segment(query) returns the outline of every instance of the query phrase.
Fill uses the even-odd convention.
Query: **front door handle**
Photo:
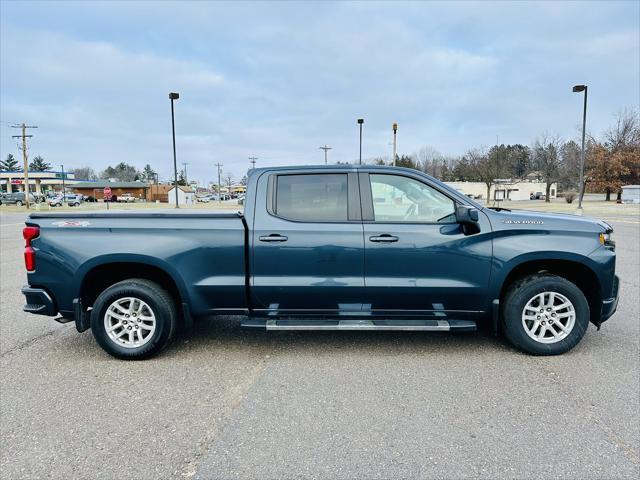
[[[383,242],[388,243],[397,242],[399,239],[399,237],[388,234],[382,234],[378,236],[370,236],[369,239],[372,242],[376,242],[378,243]]]
[[[263,242],[284,242],[288,240],[288,238],[289,237],[278,234],[269,234],[271,235],[261,236],[260,235],[259,240]]]

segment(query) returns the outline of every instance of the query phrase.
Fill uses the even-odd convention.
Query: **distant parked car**
[[[26,203],[25,198],[25,192],[15,192],[13,193],[8,193],[3,195],[0,199],[0,204],[3,204],[21,206]],[[29,201],[32,203],[36,203],[39,198],[30,193],[29,194]]]
[[[205,194],[207,195],[196,196],[196,202],[203,203],[209,203],[209,202],[214,200],[214,195],[209,194]]]
[[[63,205],[63,197],[61,195],[55,196],[46,199],[49,206],[54,207],[59,207]]]
[[[530,193],[530,200],[545,200],[546,196],[544,193],[540,192]]]
[[[136,201],[136,198],[130,193],[125,193],[117,197],[117,202],[122,203],[132,203]]]
[[[84,201],[83,199],[83,195],[77,194],[68,194],[66,195],[65,196],[65,202],[70,206],[78,206]]]

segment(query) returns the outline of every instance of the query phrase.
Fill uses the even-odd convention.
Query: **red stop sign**
[[[110,200],[112,196],[112,192],[110,187],[106,186],[108,187],[104,187],[103,192],[103,197],[108,200]]]

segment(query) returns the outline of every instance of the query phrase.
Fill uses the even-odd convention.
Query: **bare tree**
[[[640,147],[640,121],[638,113],[631,109],[625,108],[616,115],[616,124],[604,133],[604,143],[609,151],[613,151],[633,146]]]
[[[537,171],[545,183],[546,187],[546,194],[545,201],[549,203],[551,185],[559,181],[561,176],[561,163],[560,150],[562,143],[560,139],[557,135],[551,135],[544,133],[535,140],[532,148],[533,152],[533,162]]]
[[[430,146],[425,146],[419,150],[419,152],[415,155],[418,168],[424,172],[436,178],[441,178],[443,167],[445,160],[442,154],[434,148]]]
[[[478,149],[473,149],[468,151],[464,158],[472,177],[476,180],[485,183],[487,190],[486,202],[490,202],[490,190],[496,178],[496,169],[493,161],[491,163],[489,156],[484,148],[480,148]]]
[[[75,168],[72,171],[76,180],[89,180],[93,181],[98,179],[97,175],[93,168],[88,166]]]

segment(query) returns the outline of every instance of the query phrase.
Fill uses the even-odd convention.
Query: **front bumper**
[[[25,295],[26,303],[23,307],[23,311],[30,313],[49,316],[56,316],[57,312],[57,308],[54,300],[50,294],[43,289],[39,288],[35,288],[28,286],[24,286],[21,290],[22,294]]]
[[[611,298],[607,298],[602,301],[602,304],[600,316],[600,323],[601,323],[609,319],[615,312],[617,308],[619,297],[619,277],[616,275],[614,278]]]

